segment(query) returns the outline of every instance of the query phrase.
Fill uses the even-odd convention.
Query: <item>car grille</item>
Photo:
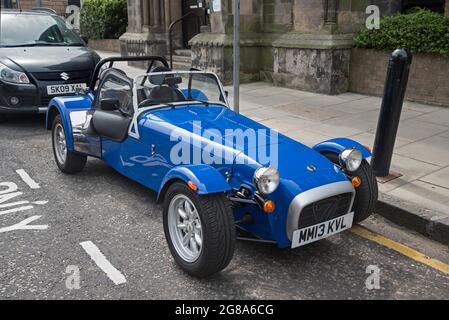
[[[35,105],[35,97],[29,96],[25,96],[23,97],[19,97],[20,99],[20,105],[29,106]]]
[[[44,107],[48,107],[48,105],[50,101],[53,97],[42,97],[40,101],[41,106]]]
[[[37,80],[44,81],[63,81],[65,80],[61,78],[61,73],[66,73],[68,76],[70,81],[77,80],[82,80],[86,81],[90,79],[91,75],[91,71],[87,70],[85,71],[73,71],[59,72],[37,73],[33,73],[33,75]]]
[[[301,211],[300,216],[298,223],[298,229],[300,229],[321,223],[338,217],[346,214],[349,212],[351,204],[353,193],[345,193],[338,195],[334,196],[318,201],[307,206]]]

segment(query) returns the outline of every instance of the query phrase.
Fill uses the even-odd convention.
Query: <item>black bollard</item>
[[[377,177],[384,177],[389,175],[390,168],[393,151],[397,133],[403,104],[409,76],[410,67],[412,60],[412,55],[406,49],[402,48],[393,52],[389,62],[387,77],[384,90],[384,95],[381,108],[373,150],[372,165],[374,171]]]

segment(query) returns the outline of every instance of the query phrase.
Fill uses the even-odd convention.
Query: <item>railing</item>
[[[170,68],[173,69],[173,46],[172,41],[173,43],[172,35],[172,31],[175,25],[184,20],[184,19],[192,14],[194,14],[193,11],[189,11],[188,13],[184,15],[180,18],[171,23],[169,27],[169,48],[170,64]]]
[[[146,49],[145,51],[146,43],[147,42],[140,40],[129,40],[126,42],[127,50],[127,55],[130,56],[135,56],[137,57],[146,55]]]

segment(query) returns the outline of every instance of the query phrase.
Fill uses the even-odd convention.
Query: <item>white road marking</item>
[[[30,205],[31,206],[24,206],[12,209],[1,211],[0,212],[0,216],[3,215],[16,212],[29,210],[34,208],[34,207]]]
[[[95,244],[90,241],[86,241],[79,244],[83,247],[83,248],[89,255],[99,268],[103,270],[109,278],[113,281],[115,285],[126,283],[126,279],[124,275],[111,264],[101,252]]]
[[[36,201],[34,202],[33,203],[33,204],[40,205],[44,205],[48,203],[48,201]]]
[[[16,202],[3,204],[0,204],[0,209],[10,207],[26,204],[29,204],[29,201],[20,201]]]
[[[0,228],[0,233],[3,233],[18,230],[44,230],[48,228],[48,225],[30,225],[28,224],[42,217],[40,216],[33,216],[31,217],[26,219],[14,225],[6,227]]]
[[[24,169],[18,169],[20,170],[16,170],[16,172],[27,185],[32,189],[38,189],[40,188],[39,184],[34,181],[25,171]]]
[[[6,190],[2,190],[0,191],[0,195],[14,192],[18,190],[18,187],[15,183],[11,182],[1,182],[0,185],[0,187],[4,187],[8,188]]]

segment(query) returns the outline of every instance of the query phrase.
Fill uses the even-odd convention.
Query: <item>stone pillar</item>
[[[165,22],[165,0],[128,0],[128,14],[129,24],[127,32],[120,37],[122,55],[152,55],[165,56],[167,53],[167,38]],[[142,65],[142,63],[130,63],[133,65]]]
[[[149,30],[150,20],[150,0],[142,0],[142,7],[143,25],[143,29],[146,30],[144,31]]]
[[[303,33],[307,33],[318,32],[322,30],[324,26],[325,20],[326,4],[326,0],[317,1],[317,0],[312,1],[308,0],[294,0],[293,7],[293,19],[294,31]]]

